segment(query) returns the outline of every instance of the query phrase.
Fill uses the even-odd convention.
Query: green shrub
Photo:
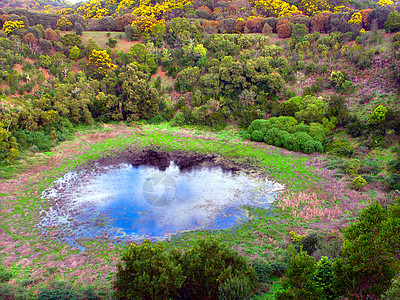
[[[354,189],[358,190],[362,188],[367,185],[367,181],[361,176],[358,176],[354,178],[352,184],[354,188]]]
[[[315,259],[307,254],[306,252],[301,250],[298,254],[293,247],[292,245],[289,249],[291,256],[290,260],[283,283],[284,287],[287,288],[294,294],[295,298],[300,300],[303,299],[318,299],[317,294],[314,278],[314,274],[317,269]]]
[[[171,121],[170,125],[173,126],[181,126],[185,125],[186,122],[185,117],[183,112],[177,112],[175,116]]]
[[[51,286],[46,288],[42,290],[39,294],[37,299],[40,300],[78,300],[79,298],[79,294],[75,291],[72,288],[69,284],[63,282],[59,282]]]
[[[296,298],[293,293],[287,290],[280,290],[275,293],[275,300],[295,300]]]
[[[201,240],[191,249],[183,254],[182,260],[182,264],[186,278],[183,289],[184,292],[183,297],[187,299],[217,299],[219,292],[219,286],[228,280],[236,277],[247,278],[249,285],[253,291],[257,285],[257,277],[255,272],[249,265],[244,257],[240,256],[232,249],[223,245],[212,239]]]
[[[51,138],[42,131],[34,131],[36,132],[31,132],[26,134],[26,139],[29,144],[37,146],[37,148],[41,151],[49,151],[52,145],[52,143]]]
[[[285,272],[287,268],[287,266],[285,263],[273,261],[274,262],[266,262],[260,259],[255,259],[252,263],[253,268],[257,274],[258,282],[262,283],[271,282],[274,276],[275,277],[281,277]]]
[[[304,122],[301,122],[301,123],[295,126],[294,125],[293,131],[294,133],[299,132],[304,132],[308,134],[309,134],[311,127],[308,125],[304,124]]]
[[[289,131],[287,132],[292,132],[292,128],[298,123],[296,119],[292,117],[285,116],[281,116],[279,117],[272,117],[267,120],[254,120],[250,125],[248,129],[248,130],[251,134],[254,130],[259,130],[265,133],[270,129],[272,128],[276,128],[282,130]]]
[[[356,159],[351,159],[347,164],[346,169],[346,173],[347,173],[352,176],[357,175],[360,168],[360,161]]]
[[[383,299],[392,300],[396,300],[400,299],[400,281],[398,276],[397,278],[393,278],[391,284],[389,288],[382,297]]]
[[[400,190],[400,175],[395,173],[391,174],[385,179],[385,181],[386,185],[392,190]]]
[[[153,243],[146,239],[141,245],[130,244],[126,251],[122,256],[122,263],[117,264],[117,271],[116,278],[114,282],[114,286],[116,290],[115,294],[118,299],[165,299],[177,297],[185,279],[183,275],[182,267],[179,263],[180,252],[173,250],[167,252],[161,243]]]
[[[342,139],[338,140],[336,140],[330,145],[329,150],[331,153],[339,156],[347,157],[351,157],[354,153],[354,147],[351,143],[350,141]]]
[[[288,134],[283,136],[283,140],[282,144],[285,149],[292,151],[296,151],[296,152],[300,151],[300,145],[299,145],[297,140],[293,134]]]
[[[256,130],[251,133],[251,140],[258,142],[264,141],[264,135],[262,131]]]
[[[12,274],[6,271],[6,270],[0,263],[0,283],[8,282],[12,277]]]
[[[323,147],[321,143],[314,140],[307,140],[303,146],[303,149],[302,149],[304,153],[309,154],[316,152],[322,153],[323,151]]]
[[[308,235],[303,237],[297,244],[295,248],[296,248],[296,250],[300,251],[300,249],[303,249],[303,251],[306,251],[308,255],[312,255],[317,249],[319,240],[318,241],[318,236],[316,233],[312,233]]]
[[[290,135],[287,131],[283,130],[279,130],[276,132],[276,136],[274,140],[274,145],[278,147],[283,147],[283,144],[285,137]]]
[[[295,134],[294,132],[294,137],[296,138],[298,142],[301,146],[302,148],[303,146],[307,141],[312,140],[312,138],[307,133],[301,132],[296,132]]]
[[[235,277],[227,279],[224,283],[219,285],[219,295],[218,299],[223,300],[246,300],[251,299],[252,290],[253,290],[252,286],[250,283],[248,278],[242,277]]]
[[[336,295],[337,293],[333,287],[334,278],[333,271],[333,260],[327,259],[329,258],[323,255],[316,265],[315,278],[315,284],[317,291],[318,299],[337,299]]]
[[[272,128],[267,131],[264,137],[264,140],[267,144],[274,145],[276,139],[278,135],[279,129],[275,128]]]
[[[348,76],[347,72],[343,71],[333,71],[330,76],[330,81],[332,86],[338,90],[339,90],[342,88],[342,84],[347,80],[348,80]]]
[[[337,90],[344,94],[349,94],[353,93],[354,89],[353,83],[350,81],[349,80],[345,80],[342,84],[340,88]]]

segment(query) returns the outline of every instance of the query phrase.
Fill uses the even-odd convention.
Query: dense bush
[[[285,263],[273,261],[274,262],[266,262],[262,260],[258,259],[252,262],[252,266],[256,273],[257,274],[258,282],[263,283],[268,283],[272,281],[274,276],[275,277],[281,277],[285,272],[287,268],[287,267]]]
[[[80,297],[79,293],[73,290],[69,284],[62,282],[54,284],[54,285],[44,289],[40,292],[37,299],[40,300],[52,300],[57,299],[74,300],[78,300]]]
[[[285,148],[292,151],[301,151],[308,154],[316,152],[324,153],[324,148],[322,144],[326,140],[326,136],[324,128],[321,124],[310,124],[313,126],[305,125],[304,123],[297,125],[297,120],[292,117],[284,116],[279,117],[272,117],[267,120],[254,120],[249,126],[248,131],[250,139],[258,142],[263,141],[271,145]]]
[[[11,273],[6,271],[2,264],[0,264],[0,284],[6,282],[7,282],[12,278],[12,274]]]
[[[223,300],[245,300],[250,299],[252,294],[253,290],[252,286],[250,282],[247,278],[239,277],[232,277],[227,280],[219,286],[219,292],[218,299]]]
[[[244,258],[240,256],[233,250],[214,240],[199,240],[195,246],[184,253],[176,249],[168,250],[160,243],[152,243],[147,240],[139,245],[131,244],[122,256],[122,261],[119,265],[114,284],[116,291],[116,297],[120,299],[166,299],[171,298],[194,299],[216,299],[220,296],[224,299],[247,299],[257,286],[257,275]]]
[[[179,294],[185,278],[182,274],[182,267],[179,263],[179,253],[173,250],[167,252],[161,243],[153,244],[147,239],[140,245],[131,244],[121,258],[122,262],[117,266],[118,270],[114,284],[116,291],[115,295],[119,299],[155,299],[159,298],[166,299],[175,297]]]
[[[354,189],[358,190],[362,188],[367,185],[367,181],[361,176],[358,176],[353,179],[352,184],[354,188]]]
[[[189,251],[185,252],[182,258],[182,264],[186,278],[184,284],[184,299],[217,299],[219,292],[219,286],[224,283],[229,279],[236,278],[248,279],[248,285],[253,291],[257,285],[257,277],[253,269],[249,266],[244,258],[238,255],[235,251],[212,240],[201,240]]]

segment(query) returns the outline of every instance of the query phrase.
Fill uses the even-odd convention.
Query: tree
[[[99,19],[98,23],[97,30],[102,31],[114,31],[116,28],[116,20],[112,17],[108,16],[100,19]]]
[[[340,278],[346,296],[353,297],[359,297],[364,299],[374,297],[378,298],[389,286],[391,280],[399,270],[400,254],[400,205],[398,201],[393,205],[389,205],[386,210],[379,203],[373,203],[361,212],[356,222],[346,229],[344,233],[344,242],[342,252],[347,264],[342,268],[348,270]]]
[[[112,70],[116,69],[116,65],[114,65],[106,50],[99,50],[93,49],[88,61],[87,67],[92,71],[95,76],[102,76],[106,74],[108,70]]]
[[[400,31],[400,13],[396,11],[394,11],[389,14],[387,19],[385,23],[386,31],[390,33]]]
[[[58,35],[55,31],[50,28],[47,28],[45,31],[45,35],[44,37],[45,39],[53,42],[58,40]]]
[[[159,104],[160,100],[157,91],[153,88],[148,87],[147,83],[148,79],[148,75],[139,70],[137,64],[133,63],[122,67],[119,77],[122,83],[122,87],[123,91],[120,97],[121,109],[124,118],[130,122],[132,121],[136,121],[141,118],[144,119],[150,119],[158,114]],[[114,107],[114,109],[119,109],[119,107]]]
[[[244,257],[240,256],[232,249],[212,239],[202,239],[192,248],[184,253],[182,260],[182,265],[186,279],[183,287],[184,299],[218,299],[219,287],[230,279],[235,278],[247,279],[250,286],[250,290],[254,290],[257,285],[257,277],[254,270],[248,265]]]
[[[83,25],[79,22],[75,22],[74,28],[76,35],[82,36],[84,29]]]
[[[44,39],[40,39],[39,42],[40,50],[45,54],[49,54],[52,48],[52,43],[48,40]]]
[[[295,296],[295,299],[302,300],[314,299],[318,299],[316,286],[315,284],[314,275],[317,270],[315,259],[307,254],[308,253],[301,249],[300,253],[296,253],[295,249],[292,245],[289,249],[291,256],[287,271],[286,272],[283,285]]]
[[[63,45],[71,47],[79,45],[82,43],[82,37],[74,32],[75,33],[68,33],[62,36],[60,40]]]
[[[67,30],[67,29],[72,27],[73,24],[67,19],[64,17],[60,18],[57,22],[57,28],[60,30]]]
[[[28,45],[32,46],[36,46],[38,43],[38,39],[33,35],[34,34],[30,32],[25,35],[24,36],[24,40]]]
[[[288,38],[291,36],[293,28],[293,23],[288,19],[282,19],[278,21],[277,26],[278,37],[281,38]]]
[[[316,32],[325,33],[329,32],[330,28],[329,21],[329,16],[333,13],[325,11],[312,16],[311,22],[312,30]]]
[[[308,31],[307,27],[303,24],[294,24],[291,37],[295,40],[296,43],[302,42],[303,41],[305,36],[308,32]]]
[[[75,61],[79,59],[81,53],[80,49],[76,46],[74,46],[74,47],[70,49],[69,53],[69,57],[70,59]]]
[[[182,93],[187,92],[193,91],[193,88],[198,81],[198,79],[200,75],[200,71],[198,67],[190,67],[183,70],[177,74],[176,82],[175,86],[176,90]]]
[[[182,267],[179,261],[181,253],[176,250],[166,251],[164,247],[161,243],[154,244],[146,239],[141,245],[130,244],[122,256],[121,261],[117,266],[117,272],[114,284],[116,291],[115,296],[119,299],[170,299],[178,297],[185,278],[182,271]]]
[[[11,162],[16,159],[19,155],[18,146],[15,137],[10,137],[11,134],[6,127],[5,129],[4,126],[0,121],[0,162],[5,161],[7,164],[7,162]],[[11,123],[6,125],[8,126],[12,123],[10,122]]]
[[[255,8],[259,9],[263,11],[268,15],[281,18],[282,17],[290,17],[297,14],[301,14],[301,12],[295,5],[291,5],[284,1],[280,0],[266,1],[268,0],[254,0]]]
[[[262,32],[262,22],[263,18],[253,18],[246,21],[246,27],[249,31],[250,32],[254,33],[258,33]]]
[[[358,24],[362,23],[362,16],[360,12],[357,12],[353,14],[352,15],[349,21],[347,22],[350,24]]]
[[[23,21],[17,20],[13,21],[9,20],[11,21],[5,21],[3,25],[3,30],[6,34],[10,35],[14,30],[24,28],[25,26]]]

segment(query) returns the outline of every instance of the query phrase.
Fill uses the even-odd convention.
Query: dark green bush
[[[40,300],[78,300],[79,298],[79,294],[75,291],[72,288],[69,284],[62,282],[61,282],[54,284],[54,285],[44,289],[40,292],[37,299]]]
[[[299,145],[297,140],[293,134],[288,134],[283,136],[283,144],[282,142],[283,147],[291,151],[296,151],[296,152],[300,151],[300,145]]]
[[[394,190],[400,190],[400,175],[395,173],[393,173],[386,177],[385,182],[389,189]]]
[[[393,11],[392,13],[391,11],[385,23],[386,31],[390,33],[391,32],[395,32],[400,31],[400,13],[396,11]]]
[[[307,154],[310,154],[316,152],[322,153],[323,151],[323,147],[321,143],[317,141],[313,140],[309,140],[307,141],[306,141],[302,148],[303,152]]]
[[[319,240],[318,237],[317,233],[312,233],[304,237],[297,243],[296,243],[295,247],[298,252],[302,249],[307,252],[308,255],[312,255],[317,249]]]
[[[275,277],[281,277],[287,269],[287,265],[285,263],[273,261],[274,262],[266,262],[262,260],[258,259],[252,262],[254,271],[255,270],[256,273],[258,278],[258,282],[262,283],[271,282],[274,276]]]
[[[234,250],[223,245],[216,241],[212,240],[200,240],[197,245],[190,250],[185,252],[182,258],[182,265],[186,278],[183,289],[183,299],[217,299],[219,292],[219,286],[228,280],[236,277],[243,278],[247,278],[249,285],[253,291],[257,285],[257,276],[244,257],[238,255]]]
[[[251,292],[258,286],[256,274],[252,268],[247,263],[246,259],[233,250],[212,239],[199,240],[195,246],[184,253],[176,249],[168,250],[160,243],[153,243],[147,240],[140,245],[130,245],[122,256],[122,263],[118,264],[118,269],[114,286],[116,290],[115,296],[119,299],[217,299],[219,295],[223,295],[224,299],[233,299],[234,295],[247,298],[235,298],[239,299],[247,299]]]
[[[26,140],[28,144],[35,145],[41,151],[49,151],[52,145],[52,142],[50,137],[43,132],[41,131],[34,131],[36,132],[31,132],[26,134]]]
[[[12,277],[12,274],[6,271],[6,270],[0,263],[0,283],[8,282]]]
[[[342,139],[338,140],[337,140],[332,143],[329,148],[329,152],[336,155],[350,158],[354,153],[354,147],[351,143],[350,141]]]
[[[262,131],[256,130],[251,133],[251,138],[253,141],[260,142],[264,140],[264,135]]]
[[[219,295],[218,299],[223,300],[246,300],[251,299],[251,295],[253,290],[253,287],[250,282],[248,278],[244,277],[234,277],[227,279],[224,283],[220,284],[219,289]]]
[[[296,298],[293,293],[287,290],[280,290],[275,293],[275,300],[295,300]]]
[[[185,125],[186,121],[185,117],[183,112],[180,112],[176,113],[175,117],[171,120],[170,124],[172,125],[170,126],[181,126]]]
[[[115,295],[118,299],[167,299],[177,297],[185,279],[183,273],[181,264],[179,264],[180,252],[172,250],[168,253],[160,242],[155,244],[146,239],[141,245],[131,244],[122,256],[122,262],[118,264],[116,278],[114,282],[114,286],[116,290]]]

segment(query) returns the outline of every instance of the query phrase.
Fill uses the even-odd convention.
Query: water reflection
[[[71,172],[62,177],[53,187],[44,192],[43,197],[53,200],[54,206],[42,212],[43,216],[39,225],[45,229],[50,226],[60,228],[61,238],[70,241],[84,237],[93,238],[104,237],[118,239],[164,238],[181,231],[201,229],[220,229],[229,228],[246,219],[245,214],[240,208],[245,205],[267,208],[283,188],[280,184],[265,180],[256,180],[244,174],[234,174],[224,171],[220,168],[197,168],[183,172],[172,162],[165,171],[159,171],[155,167],[147,166],[134,167],[128,164],[118,164],[111,167],[97,167],[93,169]]]

